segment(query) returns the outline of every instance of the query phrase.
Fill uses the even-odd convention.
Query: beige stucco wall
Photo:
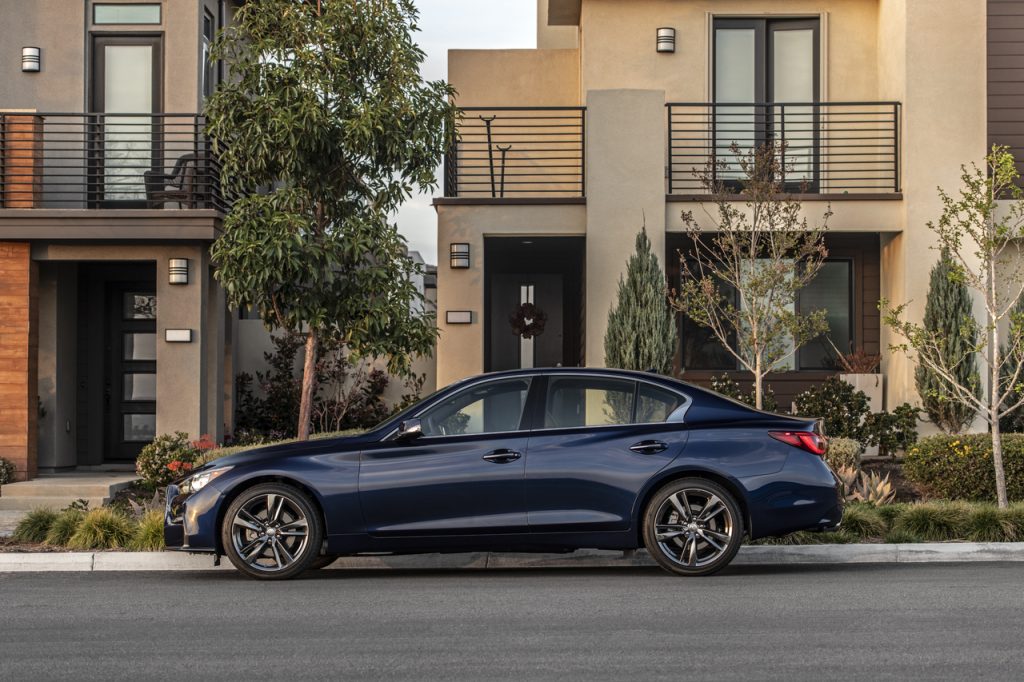
[[[537,0],[537,48],[542,49],[576,49],[579,45],[579,29],[575,26],[557,26],[548,25],[548,14],[549,0]]]
[[[448,79],[458,92],[457,103],[461,106],[577,106],[580,102],[579,69],[579,51],[574,49],[545,49],[541,50],[450,50],[448,54]]]
[[[0,5],[0,53],[4,56],[5,76],[0,79],[0,109],[33,109],[43,112],[80,112],[89,110],[87,83],[89,78],[87,64],[91,50],[89,34],[130,33],[163,33],[164,110],[168,112],[196,112],[199,107],[200,17],[202,4],[211,0],[155,0],[162,3],[162,25],[91,25],[92,3],[79,0],[4,0]],[[42,70],[38,73],[24,73],[20,71],[21,46],[37,46],[42,48]],[[103,0],[103,2],[128,2],[132,0]]]

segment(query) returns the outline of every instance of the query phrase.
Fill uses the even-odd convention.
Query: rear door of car
[[[681,418],[689,401],[686,396],[649,382],[611,376],[564,373],[538,377],[540,397],[526,457],[526,507],[531,532],[576,532],[625,530],[629,528],[636,497],[649,479],[680,454],[687,440],[687,432]]]
[[[362,451],[359,478],[359,496],[367,531],[374,536],[409,536],[527,532],[527,520],[524,498],[525,455],[529,431],[527,404],[533,379],[527,375],[478,382],[414,415],[422,421],[423,435],[415,440],[386,440],[369,446]]]

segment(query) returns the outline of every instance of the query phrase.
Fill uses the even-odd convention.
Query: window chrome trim
[[[478,381],[466,380],[471,382],[462,390],[467,390],[487,383],[522,378],[530,380],[540,377],[578,377],[608,379],[616,379],[643,383],[676,395],[682,398],[682,404],[673,411],[666,420],[655,422],[633,422],[621,424],[563,427],[543,427],[526,430],[498,431],[474,434],[458,434],[439,436],[422,436],[431,440],[478,436],[500,436],[516,434],[529,434],[585,428],[586,429],[597,429],[620,428],[627,426],[645,426],[657,424],[685,424],[685,416],[693,402],[692,397],[683,392],[640,376],[623,376],[593,372],[549,372],[541,370],[535,373],[513,376],[499,376],[483,378]],[[398,425],[393,429],[377,442],[385,442],[393,439],[398,432]],[[409,415],[409,418],[420,418],[431,405],[416,413]]]

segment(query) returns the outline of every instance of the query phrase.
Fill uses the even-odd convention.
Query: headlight
[[[193,475],[186,479],[180,486],[181,492],[185,494],[192,494],[197,492],[203,488],[210,482],[232,468],[231,466],[225,466],[216,468],[204,470]]]

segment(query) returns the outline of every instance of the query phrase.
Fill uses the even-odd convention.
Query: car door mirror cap
[[[398,434],[398,438],[404,440],[412,440],[423,436],[422,425],[421,420],[413,418],[402,421],[399,425]]]

